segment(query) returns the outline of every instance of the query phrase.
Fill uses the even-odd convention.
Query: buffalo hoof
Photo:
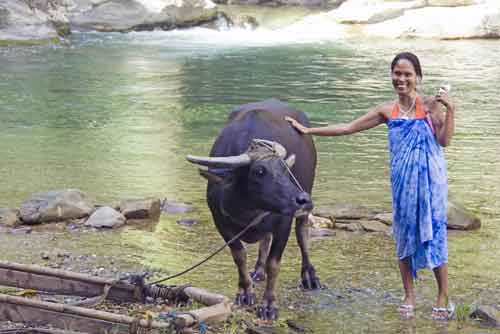
[[[256,269],[249,274],[254,282],[258,282],[265,281],[265,277],[266,278],[264,270],[260,269]]]
[[[257,317],[260,319],[265,320],[269,320],[273,321],[278,319],[278,310],[276,307],[270,306],[259,306],[257,309]]]
[[[323,288],[318,277],[316,276],[314,268],[310,268],[302,271],[302,280],[301,287],[306,290],[315,290]]]
[[[254,293],[237,293],[235,299],[234,304],[237,305],[248,305],[246,306],[254,305],[256,300],[256,297]]]

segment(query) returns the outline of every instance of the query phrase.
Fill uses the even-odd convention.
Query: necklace
[[[401,118],[405,119],[409,119],[409,114],[411,113],[415,106],[417,96],[415,96],[415,97],[412,102],[412,103],[408,109],[406,110],[402,107],[400,103],[399,98],[397,100],[397,104],[399,109],[400,115],[401,113]]]

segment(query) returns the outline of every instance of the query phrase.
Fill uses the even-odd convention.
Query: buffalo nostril
[[[296,203],[301,206],[311,203],[311,199],[309,195],[307,193],[303,192],[304,193],[300,193],[296,198]]]

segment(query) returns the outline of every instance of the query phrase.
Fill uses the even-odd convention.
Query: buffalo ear
[[[233,177],[235,170],[234,168],[206,168],[200,167],[199,170],[200,175],[204,177],[209,181],[213,183],[230,182],[233,180]]]
[[[209,182],[216,183],[222,183],[224,179],[221,177],[213,173],[212,173],[208,170],[203,169],[199,169],[199,173],[202,177],[206,178]]]
[[[295,163],[296,159],[296,155],[295,154],[291,154],[285,161],[285,162],[289,168],[292,168]]]

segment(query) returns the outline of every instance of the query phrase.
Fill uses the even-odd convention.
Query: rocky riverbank
[[[76,31],[124,32],[161,29],[167,30],[197,26],[204,26],[216,29],[227,29],[232,26],[254,29],[260,24],[254,18],[244,15],[229,16],[218,9],[217,4],[209,0],[0,0],[0,45],[23,44],[36,44],[56,42]],[[361,37],[457,39],[484,38],[489,39],[500,39],[500,2],[496,0],[363,0],[281,0],[271,1],[249,0],[216,0],[217,3],[230,4],[246,4],[266,6],[313,6],[325,9],[322,14],[307,16],[304,20],[292,25],[292,29],[310,27],[319,34],[334,33],[334,38],[356,38]]]
[[[195,209],[187,204],[153,198],[135,199],[125,199],[112,204],[94,204],[84,193],[77,189],[65,189],[36,194],[24,201],[18,209],[6,208],[0,208],[0,231],[13,233],[30,231],[31,226],[50,223],[62,223],[71,229],[83,227],[88,228],[115,228],[138,221],[157,222],[162,212],[180,215],[189,215]],[[331,230],[338,229],[353,232],[374,232],[390,235],[392,230],[392,213],[372,210],[360,205],[346,204],[332,204],[331,206],[318,208],[308,217],[312,236],[326,236],[334,234]],[[479,218],[469,212],[458,204],[450,202],[448,206],[448,228],[459,230],[472,230],[480,228],[481,222]],[[183,225],[194,225],[198,221],[190,217],[181,217],[177,222]]]

